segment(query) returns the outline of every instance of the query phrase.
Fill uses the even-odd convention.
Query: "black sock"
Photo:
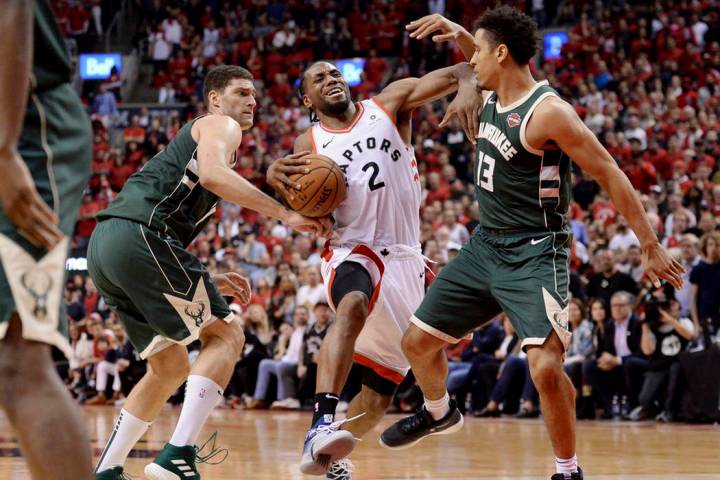
[[[336,407],[339,401],[339,397],[335,394],[330,392],[324,392],[315,394],[314,413],[312,421],[312,426],[314,426],[320,418],[323,418],[327,415],[331,415],[333,420],[334,418]]]

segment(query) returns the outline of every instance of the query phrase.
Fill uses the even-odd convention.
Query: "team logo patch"
[[[36,318],[41,321],[45,319],[47,315],[47,298],[50,290],[53,284],[51,276],[47,272],[30,270],[22,274],[20,282],[33,299],[35,304],[33,309],[33,313]]]
[[[521,123],[521,116],[517,113],[511,113],[507,118],[507,122],[509,127],[513,128],[519,126]]]

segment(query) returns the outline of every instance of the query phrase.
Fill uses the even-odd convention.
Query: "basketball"
[[[308,165],[309,172],[305,174],[295,174],[288,177],[295,183],[300,184],[302,190],[293,192],[294,198],[284,197],[290,208],[305,216],[312,217],[323,217],[332,213],[346,197],[346,183],[344,174],[333,160],[323,155],[315,154],[308,154],[305,158],[312,162]]]

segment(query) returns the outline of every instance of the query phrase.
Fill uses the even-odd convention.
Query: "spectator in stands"
[[[252,400],[246,408],[250,409],[265,408],[267,404],[266,399],[268,393],[270,378],[273,374],[277,379],[277,388],[276,401],[272,406],[280,408],[299,408],[300,406],[297,396],[296,384],[297,380],[297,369],[305,332],[310,314],[305,306],[299,306],[295,308],[293,327],[287,324],[282,325],[279,342],[279,348],[273,359],[265,359],[260,362],[257,382]]]
[[[313,314],[315,321],[305,332],[297,369],[297,376],[300,382],[299,392],[299,398],[301,402],[305,399],[314,397],[317,372],[318,357],[321,345],[332,320],[330,306],[324,301],[316,303],[313,307]]]
[[[588,297],[593,298],[601,298],[607,302],[609,302],[611,296],[619,291],[625,291],[632,294],[638,294],[638,286],[631,276],[616,269],[613,252],[607,249],[601,249],[596,252],[595,259],[598,271],[590,276],[588,282],[586,292]]]
[[[564,365],[564,369],[572,381],[575,386],[577,391],[580,392],[582,385],[582,367],[584,362],[595,357],[594,331],[595,327],[592,320],[586,318],[585,315],[587,311],[582,301],[578,299],[572,299],[568,308],[568,321],[572,333],[571,342],[566,353]]]
[[[704,235],[700,241],[700,247],[703,259],[690,272],[691,294],[691,315],[697,330],[703,334],[707,343],[709,335],[714,335],[720,326],[720,232],[715,231]]]
[[[682,236],[680,240],[681,258],[681,262],[685,270],[683,277],[683,288],[675,291],[675,297],[678,301],[680,306],[680,316],[685,317],[692,318],[691,309],[691,289],[692,285],[690,281],[690,276],[693,269],[701,260],[699,253],[699,247],[700,241],[696,235],[689,233]]]
[[[642,250],[639,245],[631,245],[627,250],[627,252],[624,263],[618,265],[618,270],[631,276],[633,280],[637,283],[643,278],[644,272],[642,265]]]
[[[677,300],[653,297],[669,305],[667,309],[654,306],[645,310],[642,323],[641,350],[648,358],[649,369],[645,376],[639,399],[639,406],[628,415],[629,420],[646,420],[656,417],[662,421],[673,421],[679,409],[679,383],[681,379],[679,356],[695,336],[694,324],[690,319],[680,317],[680,307]]]
[[[304,271],[304,281],[298,290],[296,297],[296,305],[305,306],[310,312],[314,311],[315,305],[325,301],[326,297],[326,288],[321,282],[321,278],[319,268],[315,266],[308,266]],[[313,315],[311,315],[311,320],[315,320]]]
[[[470,386],[472,379],[470,372],[474,365],[476,370],[482,363],[495,363],[497,360],[494,354],[500,347],[505,336],[501,320],[498,319],[475,331],[472,339],[461,352],[459,358],[455,359],[450,358],[448,363],[449,373],[447,383],[449,393],[457,398],[463,397]],[[465,406],[465,401],[457,402],[461,408]]]
[[[629,292],[619,291],[612,295],[610,303],[611,309],[611,319],[605,324],[602,344],[598,345],[597,360],[586,360],[584,371],[586,385],[591,387],[593,393],[602,404],[605,416],[622,415],[621,411],[613,412],[613,407],[625,407],[628,411],[637,404],[637,395],[642,383],[642,376],[647,368],[647,362],[643,357],[640,347],[641,332],[640,321],[633,313],[634,297]]]
[[[111,119],[118,113],[115,96],[112,92],[108,90],[106,85],[100,84],[99,91],[94,98],[92,108],[92,113],[98,115],[103,125],[107,127]]]
[[[610,319],[609,310],[603,299],[593,299],[590,303],[589,314],[593,329],[592,342],[594,355],[582,362],[581,379],[582,384],[578,400],[577,417],[580,419],[591,419],[595,418],[595,401],[590,382],[592,375],[586,370],[595,368],[595,360],[599,349],[604,343],[605,326]]]

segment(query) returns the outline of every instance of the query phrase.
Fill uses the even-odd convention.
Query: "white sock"
[[[561,473],[569,478],[571,474],[578,471],[577,456],[573,455],[570,459],[561,459],[556,456],[556,473]]]
[[[194,445],[202,427],[213,408],[217,405],[222,398],[223,389],[209,378],[197,375],[190,375],[187,381],[184,402],[179,420],[173,435],[169,443],[175,446],[181,447],[188,445]]]
[[[134,416],[124,409],[122,409],[119,416],[112,434],[101,456],[95,472],[100,472],[118,466],[122,466],[131,450],[147,430],[151,423],[142,420]]]
[[[449,404],[449,395],[447,390],[442,398],[432,401],[425,398],[424,401],[425,408],[431,415],[436,421],[444,417],[450,411]]]

